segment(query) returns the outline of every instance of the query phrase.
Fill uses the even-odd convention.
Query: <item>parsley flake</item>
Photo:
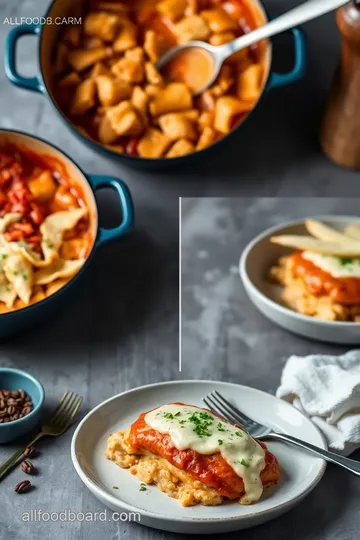
[[[240,462],[240,464],[246,467],[247,467],[249,466],[247,462],[243,457]]]
[[[223,440],[219,439],[218,442],[219,445],[222,445],[223,444]]]
[[[140,486],[139,491],[146,491],[147,489],[146,485],[142,483]]]

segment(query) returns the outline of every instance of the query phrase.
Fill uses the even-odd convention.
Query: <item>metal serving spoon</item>
[[[206,83],[199,89],[194,90],[195,95],[204,91],[214,82],[218,75],[221,67],[225,60],[233,54],[262,40],[278,34],[310,20],[314,19],[326,13],[336,9],[348,3],[350,0],[308,0],[303,4],[295,8],[262,26],[228,43],[218,46],[214,46],[202,41],[193,41],[186,44],[175,47],[166,52],[159,60],[156,67],[161,70],[173,59],[186,50],[193,48],[201,49],[205,54],[209,56],[209,61],[213,64],[210,77]]]

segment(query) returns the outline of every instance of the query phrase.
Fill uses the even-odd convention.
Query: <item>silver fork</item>
[[[330,462],[343,467],[357,476],[360,476],[360,462],[336,454],[320,448],[316,446],[286,434],[273,431],[272,429],[259,423],[248,417],[226,399],[218,392],[215,390],[203,398],[204,403],[214,412],[220,414],[233,423],[240,425],[253,437],[261,440],[267,438],[281,440],[300,447],[305,450],[310,452]]]
[[[51,436],[55,437],[63,434],[71,424],[82,402],[83,398],[72,392],[65,392],[59,402],[48,421],[41,426],[41,431],[24,447],[17,451],[6,461],[0,465],[0,480],[5,476],[8,471],[12,468],[23,454],[26,448],[32,446],[40,439],[45,436]]]

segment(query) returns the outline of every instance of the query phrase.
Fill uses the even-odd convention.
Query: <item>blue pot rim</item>
[[[39,380],[29,373],[25,371],[15,368],[4,367],[0,367],[0,378],[2,373],[13,374],[30,380],[37,388],[39,392],[40,396],[39,402],[33,409],[30,413],[23,417],[13,421],[5,423],[0,423],[0,430],[4,427],[10,428],[10,426],[20,425],[22,422],[26,421],[42,408],[45,398],[45,391],[43,386]]]
[[[57,291],[49,296],[33,304],[20,308],[20,309],[0,314],[0,320],[6,317],[9,319],[25,312],[30,313],[31,310],[35,311],[38,307],[59,296],[77,280],[82,274],[92,258],[96,249],[96,238],[99,232],[98,217],[98,211],[96,215],[97,222],[96,227],[96,234],[91,251],[87,257],[85,262],[78,272],[62,287]],[[0,134],[12,133],[22,135],[39,141],[55,149],[63,155],[77,168],[91,188],[94,197],[96,210],[97,206],[93,187],[89,181],[87,176],[78,164],[65,152],[56,145],[47,141],[41,137],[19,130],[0,127]]]
[[[117,153],[91,138],[84,136],[64,113],[53,98],[45,81],[43,75],[43,69],[41,59],[41,52],[43,36],[43,28],[41,28],[39,39],[38,52],[38,63],[45,93],[66,124],[77,137],[88,146],[90,146],[103,153],[117,159],[123,159],[131,163],[137,162],[145,165],[164,164],[175,165],[184,161],[188,162],[196,156],[204,156],[216,147],[222,144],[238,132],[238,131],[253,113],[262,99],[271,76],[273,59],[272,40],[269,38],[270,48],[270,58],[268,74],[261,93],[256,103],[243,120],[236,127],[209,146],[186,155],[168,159],[163,157],[159,158],[146,158]],[[57,0],[52,0],[44,16],[45,17],[49,16]],[[268,22],[270,19],[269,13],[263,4],[262,0],[258,0]]]

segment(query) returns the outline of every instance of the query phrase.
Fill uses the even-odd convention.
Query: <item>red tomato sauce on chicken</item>
[[[360,303],[360,279],[347,277],[341,278],[337,278],[319,268],[310,261],[303,258],[301,252],[296,252],[292,257],[292,271],[294,276],[303,279],[308,292],[316,296],[330,296],[333,301],[343,305],[351,305]]]
[[[154,454],[162,457],[177,468],[187,472],[195,479],[210,487],[215,488],[219,494],[233,500],[241,497],[245,493],[244,484],[242,478],[238,476],[232,468],[225,460],[219,452],[211,455],[204,455],[190,449],[182,450],[178,450],[173,444],[171,438],[168,434],[162,434],[148,426],[145,421],[146,412],[141,414],[137,420],[133,423],[130,429],[130,444],[135,451],[146,450]],[[264,443],[257,441],[265,450],[265,467],[261,474],[261,478],[263,485],[275,483],[278,479],[280,475],[279,465],[275,456],[270,453]]]

